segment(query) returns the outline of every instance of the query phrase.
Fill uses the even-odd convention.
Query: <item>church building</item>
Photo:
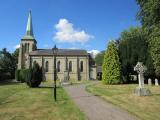
[[[56,61],[56,65],[57,77],[63,81],[70,80],[83,80],[96,79],[96,70],[95,68],[93,63],[94,63],[91,59],[90,55],[86,50],[78,49],[59,49],[57,50]],[[29,68],[33,66],[34,62],[38,63],[42,68],[43,74],[43,78],[46,80],[53,80],[54,76],[54,57],[53,49],[38,49],[36,45],[37,43],[33,33],[32,19],[31,12],[29,12],[28,20],[27,22],[26,33],[24,37],[22,37],[19,50],[18,67],[18,69]]]

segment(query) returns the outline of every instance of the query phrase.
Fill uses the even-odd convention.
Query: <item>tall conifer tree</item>
[[[121,69],[119,60],[118,51],[116,45],[114,41],[110,41],[112,42],[109,42],[108,47],[106,51],[104,56],[103,67],[102,69],[103,71],[102,77],[103,83],[108,84],[119,84],[120,82],[120,77],[121,79],[120,74],[121,76],[120,71],[120,67]]]

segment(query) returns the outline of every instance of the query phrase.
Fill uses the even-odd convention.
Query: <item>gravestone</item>
[[[148,85],[152,85],[152,81],[150,77],[148,80]]]
[[[155,80],[155,86],[159,86],[159,83],[157,77]]]
[[[142,62],[138,62],[136,66],[134,68],[134,72],[135,70],[138,74],[138,76],[139,86],[135,89],[134,93],[139,96],[146,96],[151,94],[150,90],[147,88],[145,88],[144,83],[144,73],[147,69],[143,64]]]
[[[64,79],[62,83],[64,85],[68,85],[69,83],[69,74],[67,70],[65,71],[64,72]]]

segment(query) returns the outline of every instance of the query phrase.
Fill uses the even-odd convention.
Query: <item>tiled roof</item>
[[[87,56],[88,54],[86,50],[74,49],[58,49],[57,55],[61,55],[64,56],[62,55],[69,56]],[[28,54],[31,55],[43,55],[41,56],[49,55],[53,55],[53,53],[52,49],[40,49],[33,51]]]

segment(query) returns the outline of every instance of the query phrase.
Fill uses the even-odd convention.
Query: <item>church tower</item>
[[[29,61],[28,58],[29,60],[29,55],[28,57],[29,52],[31,52],[35,50],[36,50],[36,43],[37,43],[34,37],[33,31],[32,20],[31,12],[30,10],[27,23],[26,32],[25,36],[21,39],[21,42],[19,50],[18,66],[18,69],[22,69],[28,67],[28,65],[27,61]]]

